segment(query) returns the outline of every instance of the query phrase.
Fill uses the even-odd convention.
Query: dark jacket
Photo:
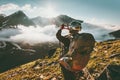
[[[61,47],[63,48],[62,55],[66,54],[68,52],[70,43],[70,39],[66,36],[62,36],[61,34],[62,30],[61,29],[59,30],[58,31],[56,34],[57,39],[61,42],[62,42],[63,46]]]
[[[56,35],[57,39],[65,45],[63,46],[69,47],[70,41],[70,39],[66,37],[61,35],[62,30],[61,29],[59,30],[58,31]]]

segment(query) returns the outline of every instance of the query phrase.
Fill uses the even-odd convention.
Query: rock
[[[96,80],[120,80],[120,65],[108,65],[100,75]]]
[[[113,54],[109,57],[111,58],[118,57],[120,57],[120,53],[115,53],[117,54]]]

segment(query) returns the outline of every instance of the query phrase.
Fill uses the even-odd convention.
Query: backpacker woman
[[[59,62],[63,73],[64,79],[65,80],[77,80],[78,76],[78,74],[81,74],[82,73],[82,69],[86,66],[88,62],[90,57],[90,53],[92,52],[95,42],[95,40],[93,36],[91,35],[93,34],[85,33],[80,33],[82,34],[77,33],[81,30],[81,23],[78,21],[75,21],[71,22],[71,23],[69,27],[69,32],[70,34],[66,36],[62,36],[61,33],[63,28],[64,30],[64,25],[62,25],[60,29],[58,31],[56,35],[57,39],[64,44],[64,47],[66,51],[63,52],[66,52],[62,54],[64,55],[60,58]]]

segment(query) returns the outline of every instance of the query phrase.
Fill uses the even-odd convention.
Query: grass
[[[44,59],[39,59],[29,63],[16,67],[17,68],[12,69],[0,74],[0,80],[53,80],[51,79],[55,80],[55,79],[59,80],[63,80],[63,75],[62,75],[60,67],[58,63],[55,63],[55,61],[57,61],[59,59],[60,49],[58,48],[54,55],[53,54],[52,58],[47,58],[47,57]],[[108,58],[112,55],[115,54],[120,53],[120,40],[114,40],[112,41],[97,42],[94,49],[94,50],[91,54],[91,58],[87,66],[86,66],[91,74],[94,78],[98,77],[99,75],[108,64],[116,65],[120,65],[120,56],[119,56],[112,58]]]

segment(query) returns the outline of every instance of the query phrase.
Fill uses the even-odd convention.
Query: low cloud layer
[[[102,41],[110,39],[116,39],[114,37],[109,35],[109,33],[117,30],[120,29],[120,27],[119,26],[105,25],[99,25],[101,24],[97,25],[85,23],[81,25],[84,27],[82,27],[82,31],[80,32],[87,32],[93,34],[94,38],[95,36],[96,41]]]
[[[38,27],[34,27],[32,26],[28,27],[20,25],[19,24],[18,29],[4,29],[1,31],[0,32],[0,40],[10,41],[17,42],[28,43],[32,45],[33,44],[35,44],[45,42],[50,42],[57,41],[57,40],[55,36],[57,29],[54,25],[42,27],[36,26]]]
[[[58,30],[59,29],[54,26],[56,25],[53,25],[42,27],[39,26],[35,27],[32,26],[28,27],[20,25],[19,24],[18,29],[4,29],[0,31],[0,40],[5,41],[10,41],[17,42],[28,43],[32,45],[34,44],[46,42],[57,42],[55,41],[59,42],[58,41],[56,38],[56,33]],[[83,26],[81,33],[83,32],[87,32],[93,34],[94,38],[95,36],[96,41],[102,41],[110,39],[114,39],[114,37],[108,35],[108,33],[116,30],[117,29],[111,26],[108,26],[107,29],[103,26],[89,25],[91,24],[84,23],[83,25],[82,23],[82,28]],[[62,33],[62,35],[65,35],[69,33],[69,31],[65,29],[64,29]]]

